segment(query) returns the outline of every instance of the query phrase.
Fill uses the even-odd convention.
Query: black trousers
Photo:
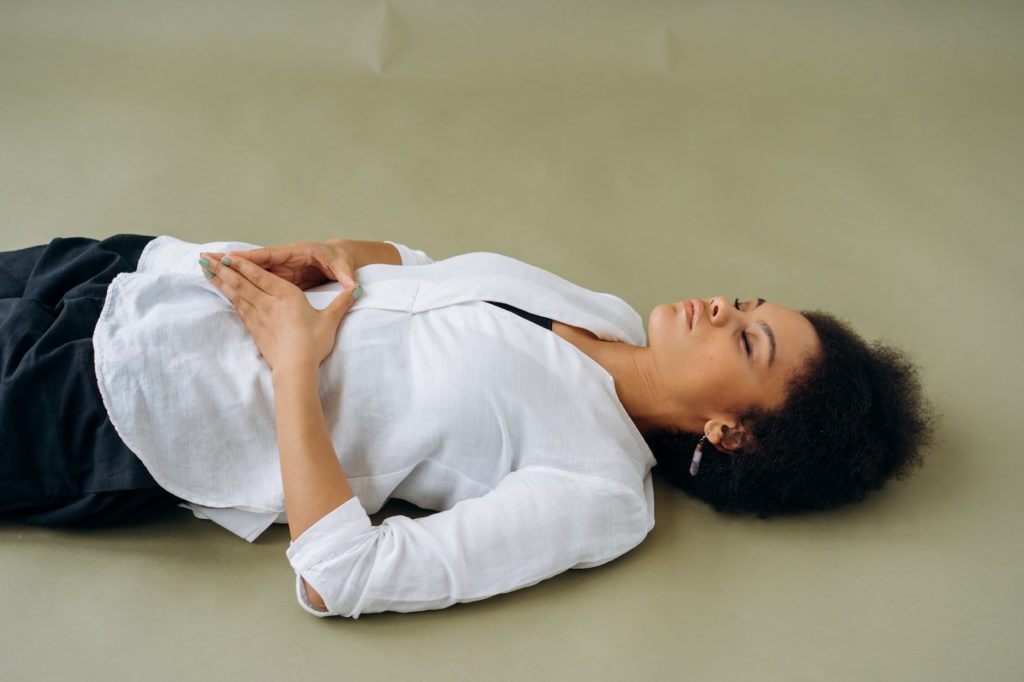
[[[99,393],[95,372],[92,336],[110,283],[118,273],[135,271],[143,248],[154,236],[119,233],[102,240],[78,237],[56,238],[46,244],[0,253],[0,517],[40,526],[101,526],[136,520],[175,505],[182,500],[159,487],[141,462],[121,440],[110,421]]]

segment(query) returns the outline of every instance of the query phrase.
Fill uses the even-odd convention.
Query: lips
[[[695,327],[697,322],[703,310],[703,306],[698,299],[689,299],[684,302],[684,307],[686,311],[689,325],[691,332]]]

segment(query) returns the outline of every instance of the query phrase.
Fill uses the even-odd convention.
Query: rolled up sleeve
[[[303,576],[309,574],[318,575],[316,567],[329,559],[341,547],[359,547],[364,539],[374,537],[375,531],[368,516],[357,497],[353,497],[323,517],[291,543],[285,554],[296,573],[296,588],[298,601],[305,610],[319,617],[334,615],[331,611],[325,612],[319,611],[311,604],[302,581]],[[307,578],[321,596],[324,596],[319,587]]]
[[[443,608],[458,602],[470,602],[529,586],[571,568],[587,568],[605,563],[637,546],[647,534],[647,503],[635,490],[618,481],[531,466],[507,475],[495,489],[481,497],[463,500],[450,509],[417,519],[394,515],[375,527],[356,497],[349,500],[319,520],[289,545],[287,556],[296,573],[296,589],[299,602],[306,611],[319,617],[339,615],[358,619],[360,614],[387,611],[407,612]],[[317,611],[310,603],[301,582],[303,577],[322,598],[328,611]]]

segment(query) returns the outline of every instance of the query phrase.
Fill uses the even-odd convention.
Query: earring
[[[690,468],[690,475],[693,476],[697,474],[702,455],[702,448],[707,439],[706,433],[697,444],[693,454],[693,457]]]

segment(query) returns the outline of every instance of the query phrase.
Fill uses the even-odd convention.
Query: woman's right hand
[[[337,281],[348,291],[354,290],[356,285],[354,273],[358,266],[356,250],[345,239],[335,239],[327,242],[301,241],[243,251],[232,251],[225,254],[211,254],[216,257],[227,255],[230,259],[243,258],[296,285],[303,291],[330,280]]]

